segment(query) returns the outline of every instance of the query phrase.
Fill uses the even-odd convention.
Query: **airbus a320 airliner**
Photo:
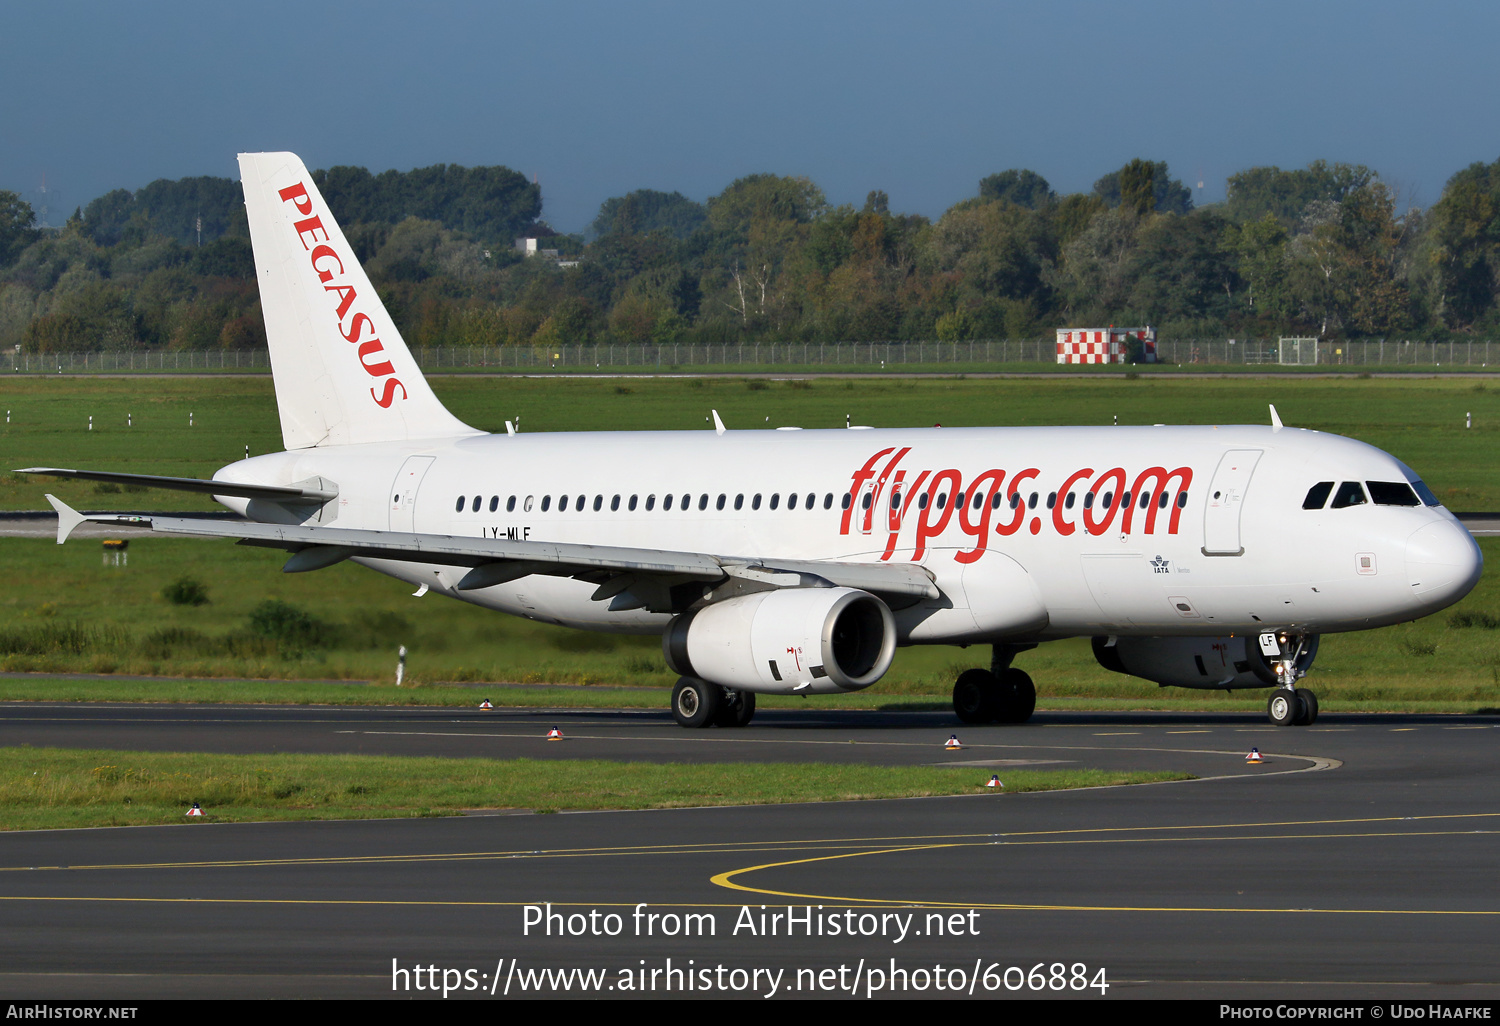
[[[162,516],[81,515],[49,495],[59,514],[59,544],[83,520],[125,523],[163,534],[222,536],[290,552],[284,571],[307,572],[350,560],[429,591],[543,622],[588,630],[661,635],[665,660],[681,677],[672,694],[673,717],[685,727],[746,725],[758,694],[845,693],[875,685],[902,644],[992,645],[990,666],[964,671],[953,686],[953,708],[964,722],[1024,722],[1034,710],[1035,687],[1014,657],[1048,640],[1088,636],[1103,667],[1166,685],[1213,689],[1272,688],[1267,713],[1277,725],[1308,724],[1318,715],[1315,695],[1297,684],[1314,660],[1320,635],[1406,622],[1454,604],[1477,583],[1483,560],[1473,537],[1405,464],[1369,444],[1313,431],[1271,426],[923,429],[757,430],[681,432],[489,434],[460,423],[434,396],[299,157],[287,152],[239,156],[285,451],[232,463],[208,481],[41,467],[26,472],[207,492],[248,522],[228,523]]]

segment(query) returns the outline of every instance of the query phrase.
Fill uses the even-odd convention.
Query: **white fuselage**
[[[929,570],[943,595],[896,611],[901,643],[1033,641],[1080,635],[1218,635],[1286,627],[1310,633],[1359,630],[1418,618],[1455,602],[1477,582],[1482,560],[1470,533],[1441,506],[1360,504],[1304,510],[1304,499],[1318,482],[1407,482],[1410,472],[1391,455],[1341,436],[1291,428],[1227,427],[891,429],[518,434],[316,447],[257,457],[223,468],[218,479],[278,485],[320,476],[338,488],[337,508],[324,510],[320,526],[624,546],[767,559],[916,562]],[[541,621],[594,630],[658,634],[671,617],[638,609],[611,612],[584,580],[538,575],[475,591],[457,591],[462,568],[364,559],[374,569],[464,600]],[[219,499],[255,520],[266,515],[246,499]]]

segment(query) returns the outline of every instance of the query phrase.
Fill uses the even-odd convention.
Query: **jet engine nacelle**
[[[1100,665],[1109,670],[1142,678],[1164,685],[1204,689],[1260,688],[1277,685],[1277,676],[1273,665],[1285,657],[1264,655],[1257,635],[1239,637],[1093,637],[1093,652]],[[1311,666],[1318,646],[1318,635],[1308,635],[1297,658],[1297,667],[1304,672]]]
[[[663,635],[663,652],[669,666],[677,673],[737,689],[757,692],[840,693],[864,688],[876,682],[890,667],[896,645],[896,626],[887,604],[867,592],[848,588],[795,588],[755,593],[716,602],[674,618]]]

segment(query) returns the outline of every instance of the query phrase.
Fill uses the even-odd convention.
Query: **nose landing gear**
[[[1317,719],[1319,708],[1317,697],[1310,689],[1296,687],[1297,681],[1305,675],[1316,647],[1315,642],[1310,645],[1306,636],[1285,631],[1262,633],[1259,637],[1259,647],[1270,671],[1274,674],[1277,688],[1268,701],[1267,710],[1269,720],[1277,726],[1310,725]]]

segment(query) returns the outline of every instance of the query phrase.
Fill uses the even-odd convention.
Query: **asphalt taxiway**
[[[954,996],[931,989],[931,968],[1027,969],[1055,963],[1107,970],[1108,997],[1478,999],[1500,997],[1500,897],[1493,884],[1500,832],[1499,719],[1325,714],[1313,728],[1275,729],[1252,716],[1043,714],[1026,727],[959,727],[945,715],[765,710],[747,730],[686,732],[656,713],[318,709],[11,704],[0,706],[0,743],[225,751],[355,751],[458,756],[966,763],[977,771],[1015,764],[1184,768],[1204,778],[1193,782],[1016,795],[620,813],[484,816],[388,821],[182,826],[17,833],[0,836],[0,988],[11,997],[393,996],[392,964],[471,971],[475,987],[451,996],[486,996],[499,975],[516,997],[531,970],[604,969],[601,987],[622,985],[619,973],[687,966],[785,970],[778,996],[847,993],[790,989],[797,980],[872,984],[872,968],[928,969],[927,990],[903,996]],[[732,927],[765,904],[769,914],[811,906],[818,915],[913,916],[908,936],[763,935]],[[523,936],[524,906],[549,902],[559,914],[621,915],[619,936]],[[712,916],[713,936],[636,936],[631,914],[644,901],[647,914]],[[960,916],[963,932],[938,934],[928,915]],[[397,974],[395,997],[431,996]],[[1268,755],[1260,767],[1243,762],[1252,744]],[[956,731],[967,748],[947,753],[941,742]],[[553,724],[566,734],[563,744],[542,740]]]

